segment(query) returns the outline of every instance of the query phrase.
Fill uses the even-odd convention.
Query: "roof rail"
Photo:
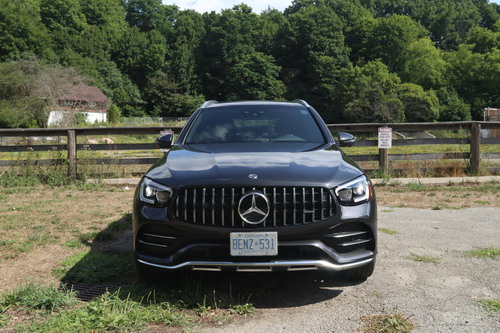
[[[301,99],[297,99],[292,101],[295,103],[298,103],[306,107],[310,107],[310,105],[305,101]]]
[[[212,104],[218,103],[218,101],[216,100],[208,100],[210,101],[205,101],[200,108],[204,108]]]

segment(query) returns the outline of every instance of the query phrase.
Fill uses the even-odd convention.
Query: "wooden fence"
[[[500,122],[442,122],[438,123],[381,123],[359,124],[332,124],[327,126],[333,132],[343,132],[371,134],[376,136],[379,127],[390,127],[395,131],[401,132],[405,131],[414,132],[442,130],[461,130],[468,133],[463,137],[457,138],[401,139],[393,141],[392,146],[429,145],[470,145],[470,152],[456,153],[408,154],[389,154],[388,149],[379,149],[378,154],[366,155],[350,155],[352,159],[359,162],[370,161],[378,161],[378,167],[386,172],[390,166],[390,161],[407,160],[438,160],[443,159],[452,160],[456,159],[469,161],[469,171],[476,175],[479,171],[482,160],[500,160],[500,152],[486,153],[481,153],[481,144],[500,144],[500,138],[481,138],[481,129],[496,130],[500,129]],[[181,131],[182,127],[154,127],[71,128],[29,129],[0,129],[0,136],[1,140],[0,153],[25,152],[41,152],[53,150],[61,151],[67,151],[67,158],[60,162],[68,163],[68,176],[76,178],[78,167],[78,152],[82,150],[101,151],[135,151],[156,149],[154,143],[89,144],[80,142],[77,137],[90,136],[146,135],[158,135],[161,130],[170,130],[177,134]],[[91,161],[95,164],[138,165],[154,163],[158,157],[120,157],[118,158],[97,158]],[[48,165],[55,162],[50,159],[24,160],[0,159],[0,167],[31,163],[39,165]],[[369,147],[378,146],[377,140],[358,140],[353,147]],[[55,143],[48,144],[41,138],[59,138]],[[8,144],[6,138],[16,138],[17,142]]]

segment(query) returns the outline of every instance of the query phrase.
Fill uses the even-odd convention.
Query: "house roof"
[[[72,87],[67,94],[64,95],[59,99],[64,100],[78,100],[90,102],[103,103],[108,99],[106,95],[104,95],[100,89],[94,86],[90,86],[81,84],[82,85],[77,85]]]

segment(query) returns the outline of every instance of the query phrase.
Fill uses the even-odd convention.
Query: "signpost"
[[[388,149],[392,148],[392,128],[388,127],[378,127],[378,137],[379,159],[379,166],[385,173],[388,169],[389,165],[388,153]]]
[[[379,127],[378,130],[378,148],[381,149],[388,149],[392,148],[392,128],[388,127]]]

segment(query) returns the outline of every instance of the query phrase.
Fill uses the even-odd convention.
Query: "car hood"
[[[332,188],[340,184],[348,181],[362,174],[361,170],[335,146],[325,149],[301,152],[279,152],[275,151],[257,152],[253,151],[241,152],[202,152],[179,148],[173,149],[167,153],[147,172],[146,177],[173,188],[211,185],[226,186],[308,186]],[[257,175],[256,179],[249,178],[250,174]]]

